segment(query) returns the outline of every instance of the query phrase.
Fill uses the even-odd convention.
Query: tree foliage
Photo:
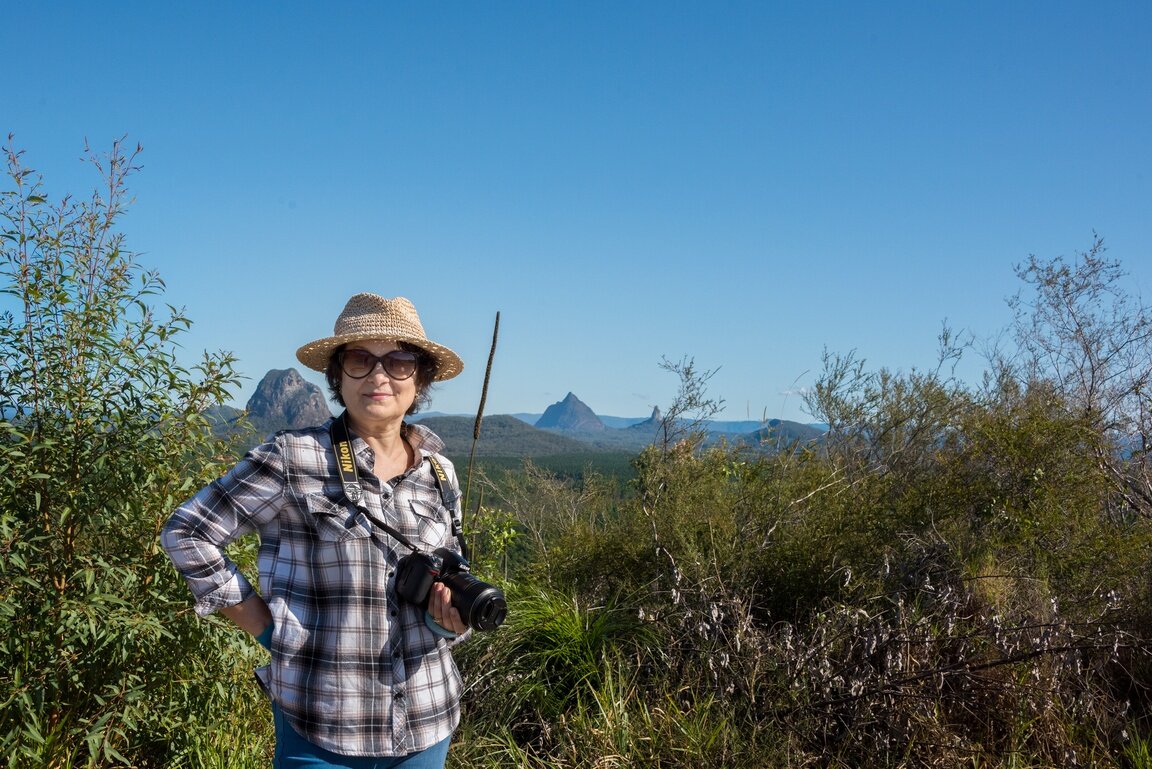
[[[127,181],[137,168],[138,151],[116,141],[108,154],[86,153],[102,184],[89,198],[51,201],[38,174],[26,166],[10,138],[5,150],[8,184],[0,193],[0,275],[3,279],[0,323],[0,617],[5,625],[0,654],[0,759],[12,766],[173,766],[192,759],[214,710],[238,695],[230,685],[237,663],[250,655],[216,638],[212,626],[192,619],[186,590],[156,546],[159,526],[169,510],[214,472],[214,462],[229,452],[213,442],[200,412],[222,399],[236,379],[229,354],[207,354],[190,370],[177,359],[177,341],[191,322],[178,308],[155,306],[165,287],[158,274],[141,269],[117,228],[128,204]],[[190,668],[218,666],[210,676]]]
[[[1071,259],[1042,260],[1032,255],[1016,272],[1026,287],[1010,301],[1015,313],[1014,337],[1018,353],[998,363],[1027,383],[1042,382],[1082,416],[1090,428],[1108,441],[1097,449],[1097,458],[1103,470],[1112,478],[1124,506],[1131,512],[1152,518],[1152,387],[1152,310],[1124,288],[1125,272],[1120,263],[1107,257],[1103,239],[1096,237],[1090,248]]]
[[[708,395],[707,384],[719,369],[705,370],[698,369],[693,358],[687,357],[674,361],[665,357],[661,359],[659,368],[678,377],[679,383],[677,394],[662,416],[658,437],[661,450],[666,453],[675,444],[682,440],[697,444],[703,441],[706,433],[704,424],[723,409],[723,400]]]

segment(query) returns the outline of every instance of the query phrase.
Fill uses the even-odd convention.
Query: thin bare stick
[[[464,497],[463,514],[467,515],[469,511],[469,503],[473,473],[473,466],[476,449],[480,436],[482,421],[490,379],[494,355],[496,349],[499,329],[500,315],[499,310],[496,314],[491,346],[485,371],[481,395],[474,426],[472,443],[469,456],[467,472],[467,478]]]

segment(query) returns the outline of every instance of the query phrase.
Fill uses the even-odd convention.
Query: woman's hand
[[[440,627],[458,634],[464,633],[468,627],[461,617],[458,611],[451,603],[451,590],[442,583],[437,582],[432,585],[429,596],[428,611],[432,618]]]

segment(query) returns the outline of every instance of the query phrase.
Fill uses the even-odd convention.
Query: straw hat
[[[296,353],[299,361],[309,368],[321,372],[326,370],[332,352],[340,346],[354,342],[372,340],[410,343],[422,349],[438,362],[437,381],[451,379],[462,371],[463,363],[457,354],[448,348],[428,340],[413,304],[404,297],[389,299],[370,293],[359,293],[351,297],[335,322],[333,336],[314,341],[299,348]]]

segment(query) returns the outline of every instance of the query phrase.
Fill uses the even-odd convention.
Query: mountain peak
[[[278,370],[272,369],[264,376],[247,404],[248,415],[256,421],[271,422],[295,429],[320,424],[332,416],[331,412],[323,393],[317,386],[303,379],[295,369]]]
[[[596,414],[573,393],[569,392],[563,400],[548,407],[540,418],[534,425],[538,428],[585,432],[602,431],[606,429],[604,424]]]
[[[653,407],[652,414],[648,419],[631,426],[631,429],[654,429],[660,427],[664,421],[659,407]]]

